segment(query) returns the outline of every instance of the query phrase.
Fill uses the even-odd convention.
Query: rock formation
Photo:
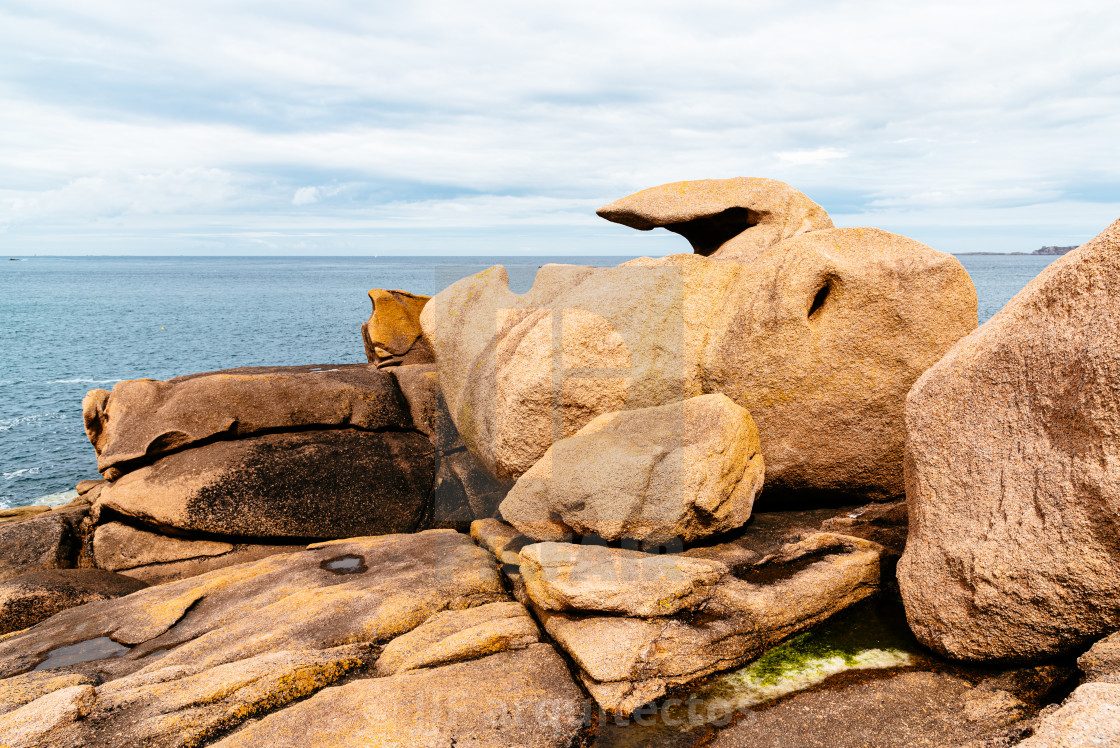
[[[0,583],[0,635],[27,628],[64,610],[96,601],[120,597],[147,587],[145,582],[101,569],[51,569],[30,572]]]
[[[112,391],[92,390],[82,404],[87,433],[98,455],[98,470],[112,479],[173,452],[219,440],[231,440],[266,434],[347,428],[363,431],[405,430],[411,427],[407,406],[388,374],[368,365],[248,367],[182,376],[163,381],[145,379],[117,382]]]
[[[799,191],[780,181],[760,178],[736,178],[732,179],[675,182],[644,190],[606,205],[596,212],[605,219],[644,231],[660,227],[681,235],[688,240],[697,254],[725,259],[748,258],[757,252],[799,234],[834,228],[825,210]]]
[[[64,612],[29,630],[0,641],[0,744],[36,746],[118,746],[245,745],[384,744],[393,740],[415,743],[426,730],[452,744],[567,746],[583,731],[584,698],[551,645],[537,643],[536,628],[517,604],[508,601],[492,559],[465,536],[448,530],[323,543],[300,552],[231,567]],[[264,718],[218,740],[253,716]],[[508,714],[524,715],[520,720],[501,719]],[[385,655],[393,666],[378,666]],[[551,721],[534,719],[547,711]]]
[[[969,277],[956,259],[908,239],[874,229],[826,229],[804,233],[729,261],[689,254],[636,260],[611,268],[545,265],[531,290],[521,295],[510,293],[504,269],[496,267],[457,282],[431,298],[420,319],[434,351],[444,398],[464,441],[492,476],[515,480],[539,460],[554,441],[570,436],[602,413],[663,405],[708,393],[723,393],[751,413],[760,435],[767,474],[767,495],[776,499],[784,492],[844,494],[883,499],[902,496],[903,400],[913,381],[976,324],[976,295]]]
[[[1093,241],[1049,265],[986,324],[962,341],[917,381],[907,400],[907,495],[910,511],[910,537],[899,567],[899,580],[911,625],[922,643],[955,658],[1029,660],[1075,650],[1120,626],[1120,493],[1120,225],[1117,221]]]
[[[419,321],[420,312],[430,297],[412,294],[404,291],[373,289],[368,293],[372,306],[371,316],[361,327],[367,359],[370,363],[385,367],[406,364],[426,364],[432,362],[430,346],[423,337]]]
[[[479,542],[498,554],[515,592],[535,610],[547,633],[578,665],[582,681],[603,710],[625,716],[643,704],[758,656],[763,650],[876,593],[890,567],[891,551],[868,540],[816,530],[810,517],[787,513],[764,516],[745,530],[737,540],[678,554],[660,555],[589,545],[550,542],[535,544],[494,520],[476,522],[471,531]]]
[[[552,444],[541,459],[522,475],[499,508],[503,517],[526,535],[539,539],[568,539],[574,533],[597,535],[608,540],[632,538],[655,544],[679,539],[688,542],[741,527],[748,519],[765,474],[756,428],[748,412],[720,393],[691,398],[679,403],[600,415],[577,432]]]
[[[348,429],[313,432],[270,434],[232,441],[220,441],[165,456],[152,465],[132,471],[103,488],[96,509],[112,511],[158,527],[226,535],[273,539],[332,538],[418,530],[425,516],[435,469],[429,441],[418,432],[369,432]]]

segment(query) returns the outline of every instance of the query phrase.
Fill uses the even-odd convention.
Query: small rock
[[[429,345],[423,337],[419,321],[420,313],[430,297],[413,294],[404,291],[375,289],[368,292],[372,307],[370,318],[360,326],[368,362],[379,365],[388,366],[431,363],[433,359]]]
[[[0,583],[0,634],[25,629],[64,610],[99,600],[106,600],[124,596],[149,586],[144,582],[100,569],[50,569],[30,572]]]
[[[1018,744],[1020,748],[1085,748],[1089,746],[1120,746],[1120,684],[1108,683],[1088,683],[1077,688],[1061,707],[1043,716],[1035,727],[1034,735]]]
[[[73,567],[80,547],[80,538],[77,527],[88,514],[85,510],[39,512],[26,518],[0,523],[0,583],[34,570],[69,568]]]
[[[539,629],[524,606],[515,602],[498,602],[458,611],[446,611],[436,614],[412,631],[396,638],[384,648],[377,664],[379,672],[390,675],[414,669],[433,667],[483,657],[503,651],[523,648],[539,642]]]

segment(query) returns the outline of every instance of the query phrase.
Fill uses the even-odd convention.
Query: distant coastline
[[[991,255],[1032,256],[1058,256],[1063,255],[1077,248],[1078,244],[1073,246],[1060,247],[1054,246],[1045,246],[1032,252],[986,252],[982,251],[974,252],[958,252],[952,254],[962,256]]]

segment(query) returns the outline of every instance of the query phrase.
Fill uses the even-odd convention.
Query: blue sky
[[[595,217],[594,208],[639,189],[681,179],[760,176],[786,180],[825,207],[839,226],[871,225],[905,234],[945,251],[1030,251],[1044,244],[1080,244],[1120,215],[1120,5],[1092,0],[910,3],[888,2],[581,2],[272,2],[237,0],[180,2],[5,0],[0,5],[0,254],[658,254],[689,250],[683,239],[662,231],[639,233]]]

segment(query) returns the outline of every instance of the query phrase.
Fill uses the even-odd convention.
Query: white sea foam
[[[7,431],[19,426],[42,420],[67,418],[69,416],[65,413],[48,413],[46,414],[36,414],[7,419],[0,419],[0,431]]]
[[[77,490],[71,488],[71,490],[44,495],[29,501],[27,505],[56,506],[68,503],[78,496]]]
[[[9,480],[26,475],[36,475],[41,472],[41,468],[37,467],[30,468],[23,468],[8,472],[0,474],[4,480]]]
[[[124,380],[118,378],[110,379],[72,378],[74,379],[70,379],[50,380],[45,383],[50,384],[106,384],[119,382]]]

